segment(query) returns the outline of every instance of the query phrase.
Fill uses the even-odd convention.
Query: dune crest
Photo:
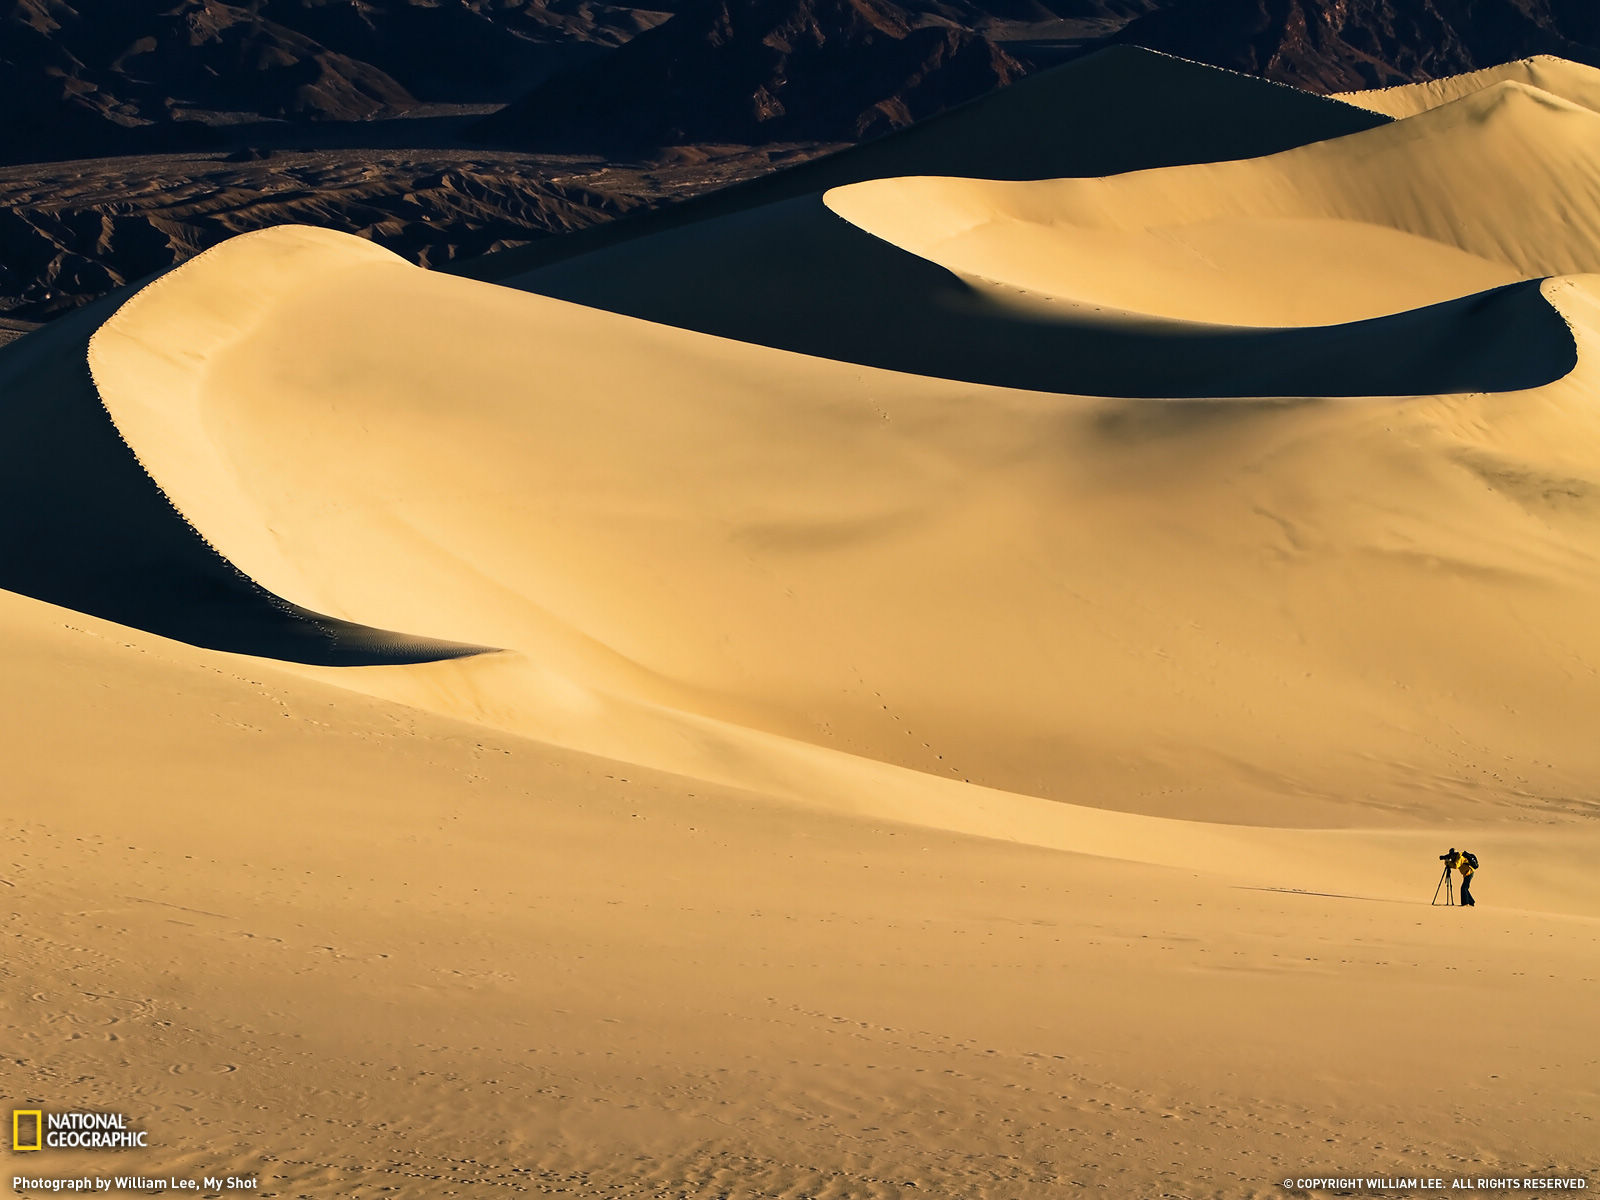
[[[1338,93],[1336,99],[1399,119],[1410,117],[1461,99],[1473,93],[1508,81],[1522,83],[1595,112],[1600,112],[1600,69],[1548,55],[1540,55],[1465,74],[1386,88]]]
[[[925,178],[878,180],[828,192],[828,207],[862,229],[967,277],[1082,303],[1176,318],[1259,325],[1328,324],[1436,302],[1518,279],[1600,270],[1600,219],[1582,199],[1600,189],[1600,114],[1520,82],[1504,80],[1402,122],[1249,162],[1210,164],[1094,179],[1011,182]]]

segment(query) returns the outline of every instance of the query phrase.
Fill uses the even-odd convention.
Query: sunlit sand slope
[[[0,897],[15,928],[0,996],[0,1084],[13,1106],[124,1112],[151,1136],[148,1151],[34,1155],[10,1174],[259,1175],[264,1197],[577,1195],[623,1197],[956,1196],[982,1200],[1052,1200],[1074,1190],[1270,1197],[1302,1166],[1350,1160],[1375,1173],[1572,1171],[1591,1148],[1597,1064],[1590,1028],[1597,944],[1594,921],[1518,910],[1513,895],[1559,912],[1584,903],[1595,844],[1570,824],[1491,834],[1479,910],[1429,909],[1438,836],[1279,835],[1195,826],[1185,862],[1152,868],[853,818],[563,750],[283,675],[275,664],[197,650],[28,600],[0,595],[0,631],[9,649],[0,695],[12,807],[0,839]],[[1406,902],[1373,899],[1374,882]]]
[[[1389,88],[1342,93],[1336,99],[1396,118],[1409,117],[1507,81],[1523,83],[1600,113],[1600,69],[1550,56],[1536,56],[1470,73]]]
[[[142,292],[97,333],[89,356],[108,411],[177,507],[233,564],[273,592],[344,619],[518,651],[519,659],[389,673],[411,701],[596,749],[733,781],[767,778],[773,759],[727,741],[726,727],[778,735],[933,775],[1115,808],[1301,823],[1437,811],[1568,811],[1600,762],[1589,727],[1600,660],[1593,385],[1594,295],[1582,279],[1545,285],[1544,294],[1573,324],[1584,359],[1571,375],[1536,391],[1377,401],[1111,401],[987,388],[864,369],[686,333],[482,284],[431,276],[352,238],[288,228],[234,240]],[[718,733],[681,729],[678,714],[720,722]]]
[[[829,207],[863,229],[958,272],[1054,296],[1169,316],[1264,325],[1329,323],[1428,303],[1518,278],[1600,270],[1600,113],[1521,82],[1506,80],[1403,122],[1251,162],[1213,164],[1113,177],[1012,183],[949,179],[883,179],[828,193]]]

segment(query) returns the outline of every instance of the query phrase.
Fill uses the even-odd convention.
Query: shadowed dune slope
[[[449,266],[451,272],[494,281],[619,242],[864,180],[905,175],[941,175],[999,179],[1028,179],[1103,175],[1179,164],[1250,158],[1382,125],[1388,119],[1365,109],[1263,80],[1135,47],[1117,46],[1023,79],[1003,89],[882,139],[659,211]]]
[[[1386,88],[1339,93],[1336,99],[1396,118],[1410,117],[1504,82],[1520,82],[1600,113],[1600,68],[1547,55],[1540,55],[1469,73]]]
[[[1576,331],[1578,369],[1538,390],[1389,401],[1115,400],[1012,390],[865,368],[728,341],[416,269],[357,239],[286,228],[227,242],[142,292],[96,333],[90,356],[106,407],[176,506],[231,561],[272,592],[344,619],[520,652],[361,675],[357,685],[458,716],[765,792],[931,812],[928,788],[894,769],[1138,812],[1294,824],[1388,819],[1424,811],[1566,810],[1600,764],[1589,728],[1600,642],[1591,614],[1600,595],[1592,280],[1550,281],[1542,289]],[[1482,773],[1499,745],[1516,746],[1507,788]],[[1536,302],[1531,286],[1473,304]],[[977,811],[949,796],[950,822]]]
[[[1240,397],[1405,395],[1531,388],[1570,372],[1576,355],[1565,322],[1541,298],[1537,283],[1520,284],[1398,315],[1319,328],[1262,329],[1209,325],[1092,309],[1083,304],[1033,304],[1017,290],[975,287],[955,273],[863,232],[831,212],[820,198],[808,197],[552,266],[513,282],[562,299],[661,323],[844,362],[997,386],[1124,397]]]
[[[90,335],[124,298],[104,300],[0,351],[0,414],[5,433],[0,450],[0,506],[9,514],[0,533],[0,587],[198,646],[300,662],[333,665],[413,663],[477,652],[472,648],[374,629],[312,613],[263,590],[217,553],[174,510],[112,425],[94,387],[85,358]]]

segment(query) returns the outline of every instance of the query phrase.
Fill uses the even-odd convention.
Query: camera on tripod
[[[1459,851],[1452,846],[1447,853],[1437,856],[1444,865],[1432,902],[1438,904],[1440,892],[1444,893],[1446,906],[1453,906],[1455,902],[1452,872],[1458,870],[1462,873],[1462,904],[1471,906],[1474,902],[1470,894],[1471,875],[1478,869],[1478,858],[1470,851]]]

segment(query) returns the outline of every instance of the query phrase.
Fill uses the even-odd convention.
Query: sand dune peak
[[[1348,103],[1397,118],[1407,118],[1505,82],[1523,83],[1594,111],[1600,111],[1600,69],[1548,55],[1540,55],[1461,75],[1382,89],[1340,93],[1338,98]]]

